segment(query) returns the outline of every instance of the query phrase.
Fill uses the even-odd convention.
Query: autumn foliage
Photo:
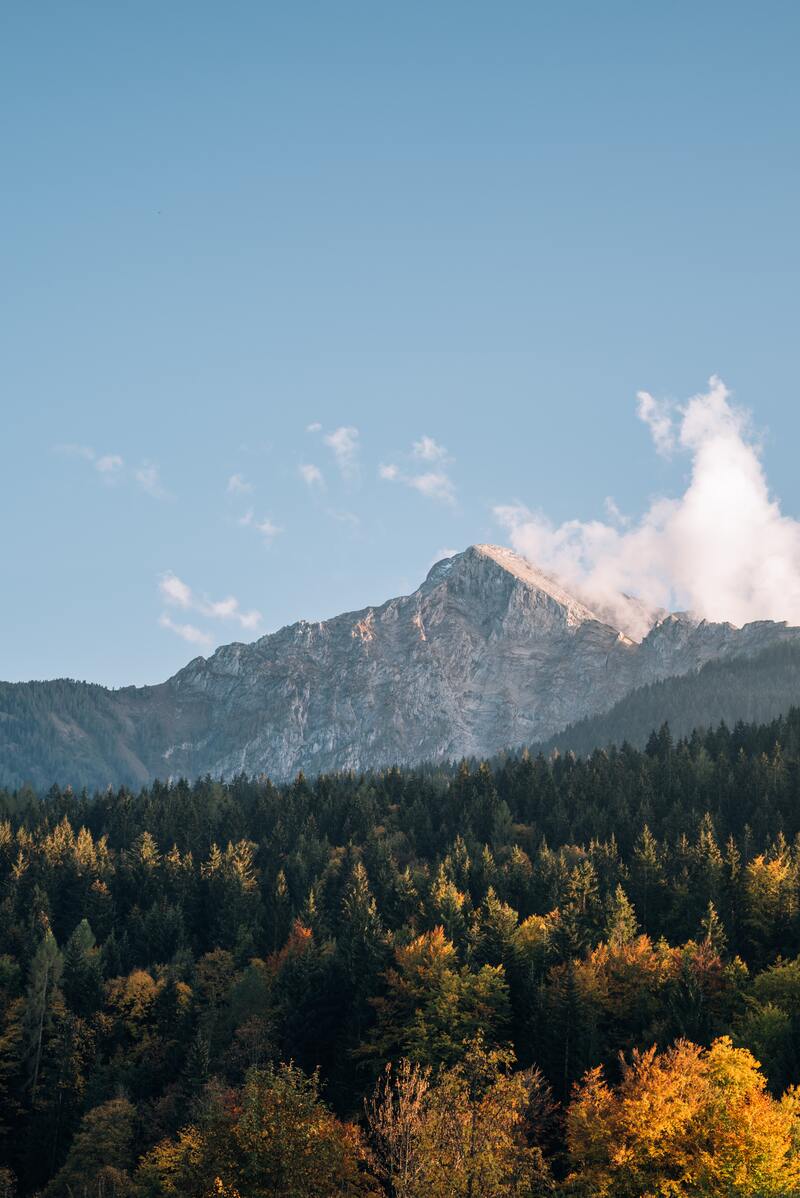
[[[715,729],[676,743],[664,727],[641,753],[627,746],[587,758],[507,756],[493,763],[308,779],[277,787],[265,779],[203,780],[99,794],[0,792],[0,1198],[541,1198],[800,1198],[800,724],[795,713],[765,728]]]

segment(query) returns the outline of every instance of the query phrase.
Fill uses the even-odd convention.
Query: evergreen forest
[[[330,1198],[335,1195],[408,1198],[800,1196],[800,760],[800,710],[767,723],[716,727],[678,738],[665,723],[640,749],[627,744],[586,755],[514,753],[486,762],[306,778],[275,786],[268,778],[204,779],[88,793],[60,787],[0,791],[0,1197],[5,1198]]]

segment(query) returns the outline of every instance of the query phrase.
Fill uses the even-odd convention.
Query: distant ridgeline
[[[653,729],[667,722],[674,735],[683,736],[698,728],[710,728],[724,721],[731,728],[738,722],[760,723],[771,720],[800,704],[800,646],[787,644],[766,649],[757,655],[710,662],[697,671],[640,687],[619,701],[609,712],[576,722],[537,747],[535,751],[570,750],[579,754],[591,753],[595,748],[627,742],[634,746],[643,747]]]
[[[110,784],[135,788],[151,780],[140,762],[156,756],[160,742],[159,725],[143,720],[133,726],[123,707],[109,702],[109,696],[128,694],[85,683],[62,680],[21,684],[0,683],[0,784],[12,789],[25,785],[45,791],[54,780],[77,789],[104,789]],[[800,703],[800,645],[786,642],[752,655],[710,662],[698,670],[638,688],[616,703],[608,712],[574,723],[545,742],[529,746],[533,753],[571,750],[584,755],[599,747],[627,742],[643,748],[651,731],[667,722],[675,735],[684,735],[695,728],[710,728],[723,721],[732,727],[739,721],[765,723]],[[169,763],[162,760],[162,776],[169,776]]]
[[[799,701],[800,628],[763,620],[742,626],[709,622],[686,613],[646,613],[638,604],[623,623],[638,640],[567,592],[562,585],[507,548],[479,544],[434,566],[414,593],[322,622],[300,621],[252,642],[223,645],[207,658],[199,657],[159,685],[112,689],[65,680],[0,685],[0,785],[48,788],[53,781],[79,789],[146,785],[157,779],[266,775],[278,781],[339,771],[379,770],[391,765],[491,757],[508,749],[541,744],[585,750],[612,741],[643,744],[650,729],[668,720],[677,733],[725,721],[770,719]]]
[[[386,1196],[398,1160],[404,1160],[406,1197],[686,1193],[788,1197],[800,1193],[800,1112],[794,1087],[800,1076],[800,710],[763,724],[723,726],[677,739],[666,725],[639,738],[633,713],[613,716],[647,745],[594,751],[590,756],[510,754],[481,764],[328,775],[276,785],[265,779],[204,780],[98,793],[0,791],[0,1193],[65,1198],[80,1193],[148,1198],[288,1194],[303,1198]],[[757,661],[715,667],[664,689],[677,707],[705,704],[737,678],[764,704],[776,700]]]

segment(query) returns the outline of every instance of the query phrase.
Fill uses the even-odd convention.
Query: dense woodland
[[[667,722],[675,735],[689,735],[694,729],[712,726],[724,721],[731,727],[738,722],[765,723],[788,711],[800,694],[800,646],[786,642],[769,647],[756,654],[709,661],[702,668],[638,688],[623,698],[608,711],[577,722],[534,749],[549,755],[553,750],[574,752],[584,755],[599,747],[628,742],[638,747],[645,747],[652,730]]]
[[[587,757],[516,755],[490,763],[296,780],[284,786],[245,777],[80,795],[69,790],[0,792],[0,1195],[232,1198],[392,1195],[398,1198],[570,1195],[782,1195],[800,1190],[800,955],[800,711],[767,725],[727,727],[677,740],[664,725],[641,750],[625,746]]]

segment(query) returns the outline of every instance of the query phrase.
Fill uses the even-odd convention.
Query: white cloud
[[[237,617],[242,628],[251,631],[257,629],[262,621],[262,615],[258,610],[253,609],[246,612],[238,612]]]
[[[214,602],[205,602],[198,605],[198,609],[209,617],[224,620],[235,620],[243,629],[250,630],[255,629],[262,621],[261,613],[257,610],[242,611],[236,597],[230,596],[225,599]]]
[[[193,600],[191,588],[172,572],[167,571],[159,581],[159,590],[166,603],[186,609],[192,606]]]
[[[432,438],[424,434],[419,440],[414,442],[412,446],[412,452],[415,457],[424,461],[431,462],[447,460],[448,456],[447,450]]]
[[[659,401],[646,391],[638,391],[637,396],[637,413],[640,419],[649,427],[657,452],[663,456],[669,456],[673,451],[675,447],[672,413],[673,405],[668,401]]]
[[[72,444],[57,445],[55,448],[57,452],[80,458],[92,464],[95,470],[108,482],[120,474],[124,467],[124,461],[121,455],[113,453],[97,454],[92,447]]]
[[[238,601],[233,597],[229,597],[223,600],[209,603],[206,610],[206,614],[221,619],[226,619],[236,615],[238,607]]]
[[[207,618],[225,621],[236,621],[244,630],[254,630],[262,621],[261,613],[254,609],[246,611],[242,610],[238,601],[233,595],[217,601],[197,596],[187,584],[172,572],[168,571],[159,578],[159,592],[163,601],[169,605],[187,611],[193,611]],[[207,643],[211,643],[211,636],[194,628],[190,625],[175,625],[167,615],[163,614],[159,622],[187,639],[205,638]],[[199,635],[194,638],[186,633],[185,629],[190,629]]]
[[[357,471],[357,457],[359,449],[359,432],[357,428],[350,426],[341,426],[331,433],[325,435],[324,440],[333,452],[338,468],[345,478],[353,477]]]
[[[265,516],[260,520],[256,519],[253,508],[249,508],[238,520],[239,525],[246,527],[251,527],[259,532],[267,545],[271,544],[272,540],[283,531],[269,516]]]
[[[145,461],[134,473],[135,480],[145,492],[154,498],[160,499],[166,497],[167,493],[161,482],[158,468],[154,463]]]
[[[238,473],[234,473],[228,480],[226,489],[228,494],[235,495],[239,495],[252,493],[253,489],[253,485],[245,480],[242,474]]]
[[[426,497],[450,504],[455,504],[455,489],[451,478],[443,471],[431,471],[404,479],[407,485],[418,491]]]
[[[270,517],[264,517],[260,522],[256,521],[253,525],[257,531],[261,534],[266,544],[271,544],[272,540],[283,530],[273,522]]]
[[[634,595],[653,607],[688,608],[705,618],[739,624],[764,618],[800,623],[800,522],[781,513],[779,503],[771,496],[747,413],[731,405],[729,392],[720,379],[712,375],[708,390],[676,408],[668,436],[661,408],[645,403],[644,412],[658,453],[670,444],[692,455],[691,478],[681,497],[656,499],[640,519],[622,527],[599,521],[571,520],[555,526],[547,517],[518,504],[496,507],[495,513],[516,549],[546,569],[556,573],[588,599],[626,616],[623,595]],[[628,625],[636,636],[647,629]]]
[[[320,432],[322,429],[322,424],[318,422],[311,422],[306,427],[306,432],[313,434]]]
[[[395,463],[380,464],[378,470],[379,477],[385,481],[401,483],[428,498],[451,505],[456,505],[456,488],[446,466],[452,461],[446,448],[427,435],[422,435],[419,440],[413,442],[410,455],[405,455],[406,459],[414,462],[410,470],[404,470]],[[419,461],[431,464],[432,468],[417,473]]]
[[[135,469],[127,468],[123,456],[116,453],[98,454],[92,447],[74,444],[55,446],[56,451],[80,458],[90,463],[106,484],[123,478],[134,481],[149,495],[158,499],[168,498],[168,493],[161,482],[158,466],[152,462],[145,460]]]
[[[315,464],[301,464],[299,467],[299,473],[304,482],[310,487],[317,485],[324,486],[324,480],[322,472]]]
[[[208,647],[213,643],[213,638],[207,633],[189,623],[179,623],[172,620],[165,612],[159,618],[160,626],[173,632],[187,642]]]
[[[608,517],[614,524],[621,525],[626,525],[630,523],[630,518],[623,514],[612,496],[607,496],[604,501],[604,508]]]
[[[105,475],[114,475],[122,469],[124,464],[123,459],[120,455],[114,454],[106,454],[97,458],[94,464],[97,471]]]

